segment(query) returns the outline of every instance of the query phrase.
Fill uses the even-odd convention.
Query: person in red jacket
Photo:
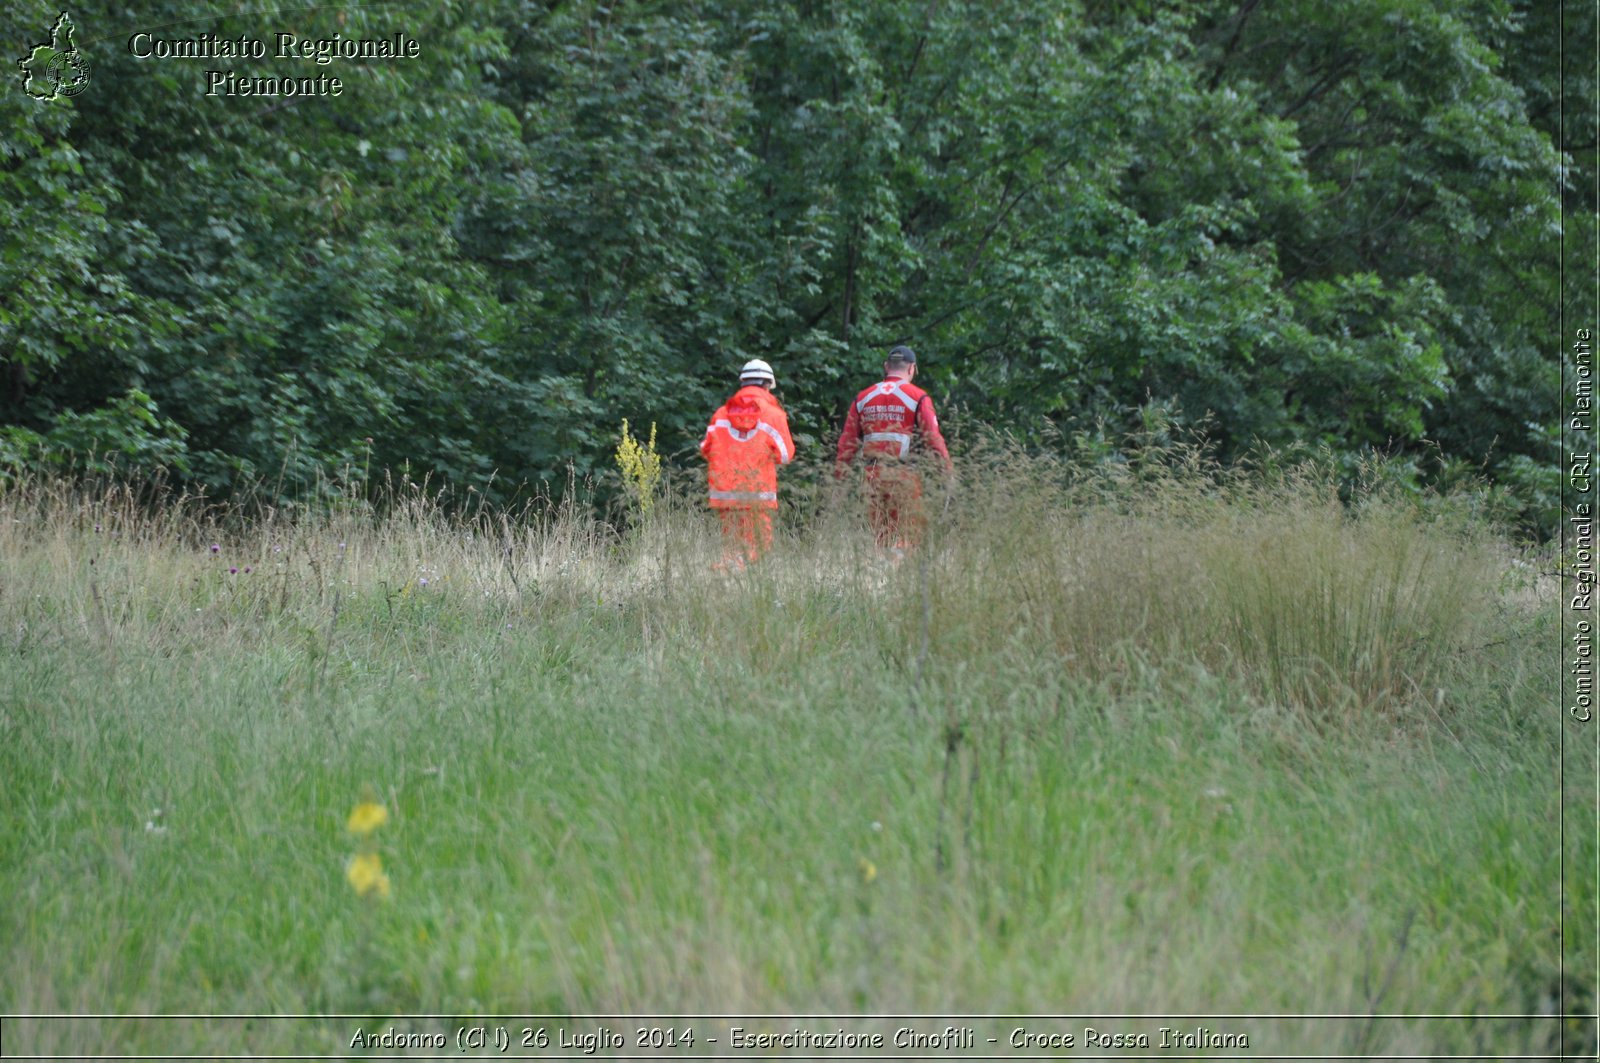
[[[879,547],[892,551],[897,558],[920,542],[927,522],[923,504],[923,483],[917,460],[930,453],[947,476],[954,470],[929,394],[912,383],[916,372],[916,356],[910,347],[897,346],[890,350],[883,368],[883,380],[859,392],[849,409],[836,454],[835,479],[842,479],[853,462],[864,464],[870,521]]]
[[[772,390],[776,380],[770,364],[757,358],[746,363],[741,370],[739,390],[714,414],[699,448],[708,463],[708,502],[721,518],[724,545],[723,568],[737,568],[762,556],[772,543],[772,513],[777,509],[777,467],[791,462],[794,452],[787,416]]]

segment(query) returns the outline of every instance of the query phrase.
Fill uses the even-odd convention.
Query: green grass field
[[[1182,463],[1075,481],[1061,468],[996,463],[984,477],[968,471],[922,552],[895,568],[877,559],[847,500],[787,513],[774,556],[738,577],[714,574],[715,528],[690,498],[621,533],[570,509],[450,518],[419,488],[402,488],[382,517],[351,504],[320,518],[238,513],[169,497],[154,512],[118,488],[21,484],[0,499],[0,1013],[286,1013],[403,1015],[717,1013],[1341,1014],[1356,1018],[1101,1022],[1117,1029],[1206,1026],[1249,1033],[1252,1054],[1553,1054],[1564,1029],[1560,1018],[1449,1020],[1363,1016],[1546,1014],[1594,1008],[1593,736],[1572,731],[1563,793],[1556,588],[1462,501],[1425,505],[1375,492],[1347,506],[1314,474],[1222,478]],[[103,1018],[6,1023],[7,1053],[347,1053],[353,1022]],[[392,892],[358,897],[344,874],[360,843],[344,826],[366,786],[390,812],[374,839]],[[1569,1049],[1593,1051],[1593,1024],[1566,1023]],[[1562,816],[1570,886],[1561,941]],[[396,1024],[404,1029],[454,1029],[442,1019]]]

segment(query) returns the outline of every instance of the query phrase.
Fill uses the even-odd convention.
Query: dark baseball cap
[[[913,365],[917,362],[915,352],[907,346],[900,345],[890,349],[885,362],[892,363],[909,364]]]

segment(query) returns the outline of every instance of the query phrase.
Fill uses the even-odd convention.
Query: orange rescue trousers
[[[878,546],[883,549],[908,550],[920,545],[927,525],[921,474],[914,470],[890,464],[868,465],[865,471],[865,486],[868,496],[869,520]]]
[[[765,507],[734,507],[717,509],[721,522],[723,541],[723,561],[725,565],[756,561],[771,548],[773,537],[772,510]]]

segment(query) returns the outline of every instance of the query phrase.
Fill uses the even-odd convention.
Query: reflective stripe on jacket
[[[757,506],[777,508],[777,467],[793,460],[794,447],[786,415],[774,396],[763,387],[744,386],[714,414],[699,448],[708,461],[708,502],[715,509]]]

